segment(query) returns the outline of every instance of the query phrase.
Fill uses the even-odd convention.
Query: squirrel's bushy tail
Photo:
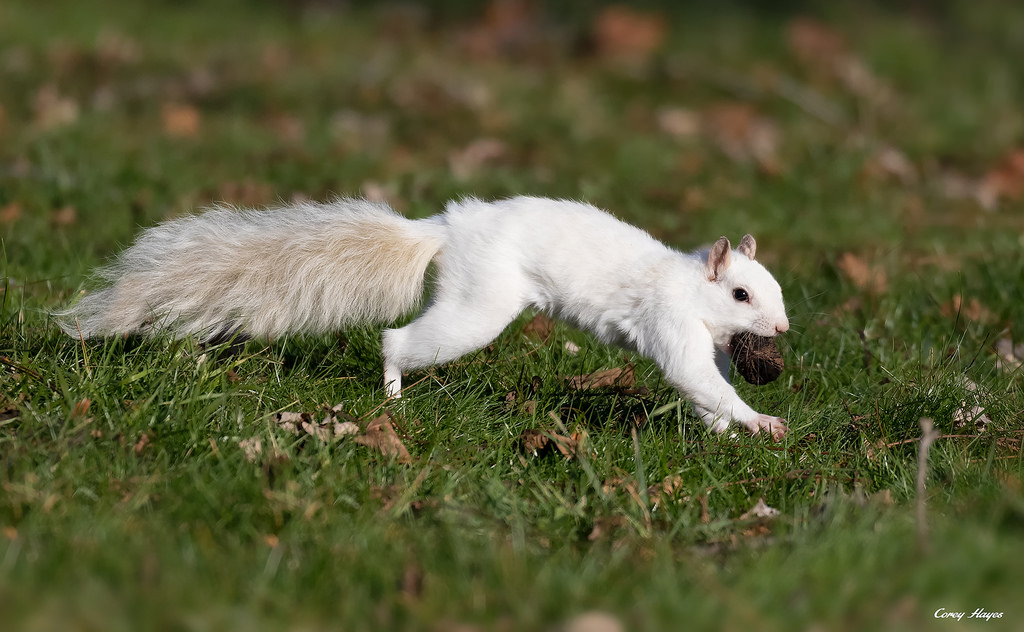
[[[193,333],[206,338],[220,338],[238,333],[253,337],[272,337],[294,332],[320,333],[359,323],[392,321],[412,309],[421,298],[426,267],[444,243],[444,224],[431,220],[410,221],[384,205],[350,198],[325,204],[303,203],[266,211],[239,210],[221,206],[201,214],[176,219],[146,230],[132,246],[99,273],[110,285],[86,295],[67,311],[56,314],[64,331],[74,337],[166,331],[175,337]]]

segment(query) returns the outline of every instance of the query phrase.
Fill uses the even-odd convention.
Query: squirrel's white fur
[[[221,207],[149,228],[101,274],[110,286],[85,296],[63,315],[62,329],[75,337],[164,331],[220,339],[236,334],[265,337],[336,330],[355,323],[392,321],[419,304],[428,263],[437,264],[431,300],[421,315],[406,326],[383,331],[385,384],[390,395],[399,396],[402,372],[452,360],[489,344],[523,309],[532,306],[593,333],[602,341],[633,349],[657,362],[669,382],[693,402],[696,412],[714,431],[723,432],[731,419],[754,433],[765,429],[778,439],[787,430],[782,419],[757,413],[739,398],[727,379],[729,340],[744,330],[768,337],[789,329],[781,289],[769,272],[754,259],[756,244],[748,234],[734,251],[723,236],[710,250],[688,255],[668,248],[645,233],[586,203],[526,197],[487,203],[473,198],[449,202],[445,213],[421,220],[407,220],[383,204],[346,198],[324,204],[302,203],[262,212]],[[744,290],[748,300],[736,300],[738,289]]]

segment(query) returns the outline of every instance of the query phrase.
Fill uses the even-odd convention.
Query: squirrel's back
[[[424,270],[444,242],[444,225],[433,221],[409,221],[385,205],[356,199],[341,199],[325,204],[301,203],[281,208],[258,211],[222,207],[167,222],[146,230],[137,241],[99,274],[111,285],[85,296],[63,315],[62,328],[75,337],[167,330],[174,335],[196,334],[206,337],[222,337],[236,332],[255,337],[271,337],[293,332],[316,333],[339,329],[355,323],[392,321],[411,309],[422,296]]]

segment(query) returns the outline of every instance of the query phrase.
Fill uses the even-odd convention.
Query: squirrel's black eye
[[[741,302],[749,302],[749,296],[746,290],[741,288],[737,288],[733,290],[733,296],[736,301]]]

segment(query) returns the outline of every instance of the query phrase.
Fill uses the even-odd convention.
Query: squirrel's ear
[[[723,236],[711,247],[706,265],[706,273],[709,281],[717,281],[722,273],[729,267],[731,260],[731,246],[729,240]]]
[[[754,237],[747,233],[742,239],[738,247],[739,252],[747,256],[751,260],[755,260],[756,244]]]

